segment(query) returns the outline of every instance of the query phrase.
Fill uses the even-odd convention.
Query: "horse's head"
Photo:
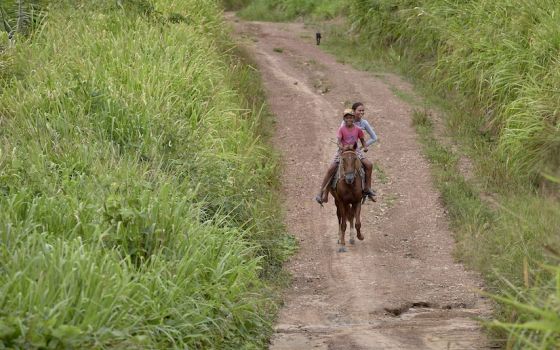
[[[344,179],[347,184],[353,184],[357,173],[359,169],[359,160],[355,150],[352,146],[346,146],[341,150],[340,161],[340,177],[344,176]]]

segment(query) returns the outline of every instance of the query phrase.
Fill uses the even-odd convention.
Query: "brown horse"
[[[345,241],[345,233],[347,226],[347,220],[350,224],[350,243],[354,245],[354,225],[356,229],[358,239],[363,240],[364,238],[361,232],[361,222],[360,218],[361,206],[363,197],[362,188],[361,162],[352,146],[346,146],[341,152],[338,173],[338,181],[334,190],[331,186],[330,191],[335,200],[335,204],[337,208],[337,214],[339,225],[339,252],[346,252]]]

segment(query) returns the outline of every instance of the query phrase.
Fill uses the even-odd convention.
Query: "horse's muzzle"
[[[353,184],[355,179],[355,177],[354,172],[350,173],[346,173],[345,176],[345,182],[348,184]]]

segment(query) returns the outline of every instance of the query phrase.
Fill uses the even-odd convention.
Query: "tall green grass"
[[[543,266],[553,277],[544,283],[536,283],[536,287],[531,288],[521,289],[512,284],[507,294],[495,298],[517,312],[520,316],[511,317],[517,322],[494,321],[492,325],[508,332],[509,337],[508,348],[528,349],[557,349],[560,343],[560,268],[557,266]]]
[[[226,10],[237,10],[242,9],[242,8],[247,6],[251,1],[252,0],[222,0],[221,2]]]
[[[557,72],[557,58],[560,47],[560,35],[555,14],[560,10],[558,2],[550,0],[542,0],[530,2],[519,0],[492,2],[484,1],[452,2],[440,0],[394,1],[378,1],[372,2],[356,0],[352,2],[351,20],[354,27],[363,34],[359,39],[379,48],[389,48],[404,58],[415,62],[417,73],[432,81],[435,89],[448,96],[459,96],[470,104],[459,121],[464,125],[476,124],[496,145],[493,155],[496,163],[506,165],[494,167],[495,177],[498,182],[533,183],[537,184],[543,180],[543,171],[560,172],[560,120],[557,115],[558,95],[556,87],[560,79]]]
[[[262,113],[262,102],[245,93],[258,94],[255,74],[233,52],[217,2],[208,0],[166,1],[129,0],[95,1],[53,1],[44,8],[44,22],[30,33],[22,33],[11,40],[2,35],[0,93],[0,345],[15,348],[251,348],[264,346],[271,331],[270,318],[275,312],[274,293],[263,278],[276,275],[292,244],[283,233],[275,192],[277,163],[274,155],[263,141],[266,113]]]
[[[253,20],[276,21],[286,21],[295,19],[300,17],[318,19],[331,19],[348,11],[348,4],[346,0],[333,0],[329,1],[311,0],[284,0],[278,1],[262,0],[249,1],[249,4],[239,12],[240,16],[244,18]]]

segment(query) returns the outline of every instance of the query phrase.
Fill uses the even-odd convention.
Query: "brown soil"
[[[361,72],[341,63],[315,45],[313,31],[300,24],[282,24],[239,21],[231,14],[227,16],[232,22],[240,42],[249,49],[262,75],[270,107],[277,118],[273,143],[283,160],[282,186],[287,228],[299,240],[300,250],[286,266],[293,277],[293,283],[285,294],[285,304],[280,314],[270,349],[482,349],[493,347],[475,318],[488,318],[491,304],[477,293],[483,288],[481,279],[453,259],[454,242],[445,210],[433,185],[428,162],[423,158],[417,137],[411,125],[411,107],[395,96],[389,83],[401,90],[411,90],[407,83],[392,75],[379,76]],[[379,168],[374,186],[378,193],[378,203],[367,203],[362,210],[362,224],[365,240],[349,246],[346,253],[337,253],[337,220],[332,200],[322,209],[313,199],[320,185],[321,179],[336,149],[334,135],[341,121],[341,111],[353,101],[364,101],[367,119],[377,132],[380,140],[367,155]]]

